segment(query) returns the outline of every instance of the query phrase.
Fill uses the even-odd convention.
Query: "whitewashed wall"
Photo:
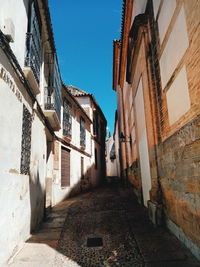
[[[112,160],[110,158],[110,154],[112,147],[114,143],[114,140],[112,135],[106,142],[106,175],[111,177],[115,177],[119,176],[118,173],[117,159],[116,158]]]
[[[90,165],[90,158],[77,151],[73,149],[70,149],[70,185],[71,186],[62,188],[61,185],[61,161],[60,159],[60,164],[58,174],[57,172],[58,179],[54,180],[53,186],[52,189],[52,205],[54,205],[65,199],[73,192],[73,193],[80,192],[81,170],[81,157],[84,157],[84,168],[85,174]],[[61,146],[64,146],[60,144],[60,154],[59,156],[61,160]]]
[[[145,12],[147,1],[148,0],[134,0],[133,4],[132,19],[132,23],[135,17],[136,16],[140,14]]]
[[[65,147],[63,144],[59,143],[59,169],[54,171],[53,177],[52,194],[52,206],[67,198],[71,194],[75,194],[76,192],[80,192],[81,188],[81,157],[85,158],[84,159],[84,174],[87,179],[89,175],[88,170],[90,173],[92,161],[90,156],[92,153],[91,144],[91,140],[90,123],[88,119],[85,115],[75,103],[68,98],[72,105],[72,137],[70,143],[77,148],[80,149],[80,119],[81,115],[85,120],[86,124],[86,145],[84,150],[88,155],[88,156],[82,153],[71,147],[67,147],[70,151],[70,186],[66,187],[61,187],[61,146]],[[63,128],[59,131],[56,135],[62,138],[63,134]],[[61,120],[63,120],[63,107],[61,110]],[[91,178],[88,182],[91,183]],[[87,106],[87,101],[86,104]]]
[[[116,160],[117,176],[120,177],[120,165],[119,150],[120,148],[119,137],[118,119],[115,126],[115,133],[114,137],[115,141],[115,146]]]
[[[19,63],[22,68],[24,67],[24,61],[25,49],[26,37],[28,18],[27,20],[28,0],[0,0],[0,28],[4,33],[5,20],[8,19],[12,19],[12,21],[14,25],[15,32],[15,36],[14,43],[11,43],[11,47]]]
[[[0,201],[2,205],[0,212],[0,225],[1,229],[0,242],[0,266],[4,265],[10,256],[17,251],[21,243],[25,241],[29,236],[32,229],[42,220],[44,209],[44,198],[46,167],[46,137],[43,122],[39,119],[37,113],[33,117],[31,143],[31,153],[30,176],[20,174],[21,152],[22,128],[23,103],[32,115],[33,115],[32,104],[31,100],[28,95],[25,88],[23,88],[3,51],[0,50],[0,121],[1,129],[0,152]],[[15,27],[15,34],[14,43],[9,43],[22,69],[24,68],[25,45],[27,26],[27,0],[0,0],[0,29],[4,32],[5,19],[11,18]]]
[[[98,185],[103,177],[102,176],[102,167],[103,169],[101,158],[101,147],[97,141],[93,138],[91,140],[91,156],[92,154],[91,161],[91,167],[92,185],[94,186]],[[90,118],[93,122],[93,110],[96,109],[95,105],[89,96],[87,97],[76,97],[76,98],[79,103],[83,108],[88,110],[90,115]],[[97,150],[97,168],[95,168],[95,147]],[[91,123],[91,132],[93,135],[93,126]],[[99,112],[99,116],[101,116],[100,114]]]
[[[142,78],[141,78],[138,86],[136,95],[135,99],[136,117],[137,134],[139,153],[140,168],[141,172],[142,185],[143,197],[144,204],[147,208],[147,203],[150,198],[151,182],[151,178],[150,167],[149,158],[148,145],[147,134],[146,123],[144,105],[143,87],[142,82]]]
[[[35,113],[32,125],[31,154],[30,176],[20,174],[21,152],[23,103],[29,110],[32,114],[32,108],[30,105],[30,100],[25,93],[25,89],[21,87],[7,59],[2,51],[0,51],[0,66],[2,75],[0,75],[0,118],[1,130],[0,153],[0,199],[2,206],[0,213],[1,218],[0,222],[2,233],[0,236],[0,247],[4,247],[4,250],[0,252],[0,265],[3,265],[21,243],[27,239],[30,233],[32,224],[32,230],[36,224],[40,222],[43,216],[44,208],[44,190],[45,172],[46,140],[44,126]]]

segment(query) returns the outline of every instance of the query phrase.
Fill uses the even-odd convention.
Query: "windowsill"
[[[85,146],[80,146],[80,149],[84,151],[85,151]]]

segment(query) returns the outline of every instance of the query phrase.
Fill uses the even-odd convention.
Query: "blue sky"
[[[60,68],[63,81],[68,85],[71,84],[94,95],[96,99],[103,111],[108,123],[109,130],[113,133],[114,117],[116,106],[116,94],[112,89],[112,71],[113,39],[120,39],[121,16],[122,0],[49,0],[52,21]]]

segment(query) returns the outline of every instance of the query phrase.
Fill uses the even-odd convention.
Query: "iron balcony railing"
[[[57,91],[54,86],[50,86],[45,88],[44,105],[45,110],[55,110],[60,121],[61,105],[61,101],[60,96],[57,92]]]
[[[36,80],[38,83],[39,85],[40,74],[41,56],[41,42],[40,38],[36,35],[34,35],[31,33],[27,33],[26,36],[26,50],[25,65],[26,67],[30,67],[32,70]]]

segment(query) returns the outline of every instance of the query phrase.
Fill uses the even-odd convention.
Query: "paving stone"
[[[15,261],[16,267],[21,266],[35,267],[44,266],[74,267],[119,266],[131,267],[133,266],[160,267],[187,266],[196,267],[200,265],[180,243],[179,241],[163,228],[156,228],[149,222],[146,209],[140,206],[129,190],[110,185],[109,187],[104,187],[98,188],[91,192],[86,193],[62,202],[53,209],[39,231],[33,235],[29,241],[29,245],[37,244],[38,251],[39,255],[37,263],[39,265],[34,265],[37,257],[26,251],[26,249],[22,249],[20,258],[16,257]],[[88,238],[97,238],[102,238],[103,246],[88,247],[87,242]],[[47,250],[42,253],[44,243],[50,250],[50,257],[46,256]],[[27,265],[19,265],[24,263],[23,258]],[[47,258],[48,262],[44,263]],[[52,251],[56,252],[53,255]]]

